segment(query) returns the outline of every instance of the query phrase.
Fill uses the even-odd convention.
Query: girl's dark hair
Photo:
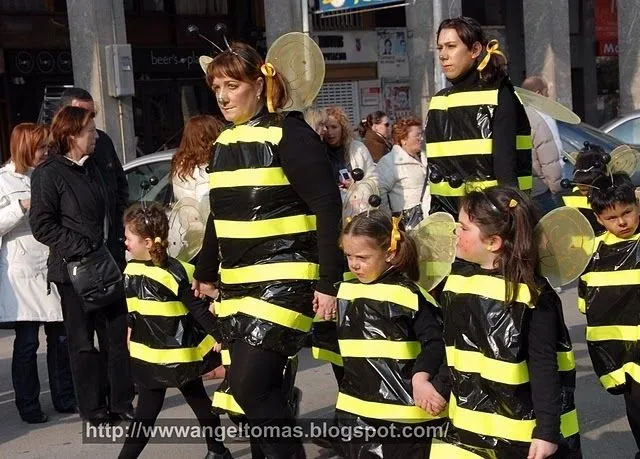
[[[604,157],[606,153],[602,147],[594,144],[586,144],[584,148],[580,150],[576,158],[576,161],[574,166],[573,181],[579,184],[592,185],[594,181],[603,175],[606,175],[607,166]]]
[[[480,44],[484,51],[477,59],[478,64],[484,58],[488,41],[480,23],[473,18],[461,16],[461,17],[446,19],[441,22],[437,32],[437,39],[439,38],[440,32],[444,29],[455,29],[460,39],[470,51],[476,42]],[[480,76],[483,81],[493,84],[506,76],[506,63],[503,57],[496,54],[492,54],[488,63],[484,69],[480,72]]]
[[[160,204],[155,203],[145,204],[136,203],[132,205],[126,210],[123,218],[123,222],[125,226],[129,225],[132,232],[137,235],[143,238],[148,238],[152,240],[153,244],[150,250],[151,259],[154,265],[162,267],[166,266],[168,256],[167,252],[169,225],[168,218],[164,209]]]
[[[383,118],[387,117],[386,113],[378,110],[369,114],[368,116],[361,121],[357,128],[360,137],[364,137],[367,131],[371,129],[374,124],[379,124]]]
[[[502,247],[498,255],[495,268],[499,269],[505,281],[506,287],[505,296],[507,305],[513,305],[518,295],[519,284],[525,284],[529,290],[533,305],[537,301],[539,285],[536,280],[536,276],[538,261],[538,250],[534,241],[534,229],[537,222],[533,205],[528,197],[518,190],[506,187],[492,187],[481,191],[474,191],[467,194],[462,200],[461,207],[467,214],[469,218],[479,229],[483,238],[498,236],[502,239]]]
[[[342,232],[342,238],[346,235],[357,236],[364,236],[374,240],[377,246],[382,250],[387,251],[391,245],[391,238],[393,227],[392,219],[386,214],[378,210],[374,210],[367,213],[363,213],[356,216],[349,222],[347,223]],[[395,268],[404,273],[413,281],[419,280],[418,253],[416,244],[412,237],[405,232],[404,226],[400,221],[399,226],[400,239],[397,242],[396,253],[391,263]]]
[[[228,77],[240,81],[248,82],[253,84],[257,79],[262,78],[264,82],[261,95],[262,100],[266,101],[266,92],[267,84],[266,79],[261,70],[264,61],[258,52],[253,48],[247,44],[239,42],[232,42],[230,45],[231,50],[228,50],[215,56],[207,68],[206,75],[207,85],[212,88],[214,77]],[[279,72],[273,78],[273,104],[275,109],[280,109],[286,106],[289,100],[287,82]]]
[[[635,204],[637,201],[635,193],[635,188],[630,177],[625,173],[620,172],[610,175],[602,175],[593,181],[594,188],[589,191],[588,200],[592,209],[596,214],[600,214],[605,210],[613,207],[617,204]]]

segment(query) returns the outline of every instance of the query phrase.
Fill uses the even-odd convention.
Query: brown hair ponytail
[[[166,266],[168,258],[167,252],[169,224],[165,211],[161,205],[157,203],[145,204],[136,203],[129,207],[125,212],[123,220],[125,226],[129,225],[132,232],[137,235],[143,238],[152,240],[152,246],[149,251],[153,265],[162,267]]]
[[[404,230],[404,226],[400,220],[391,219],[388,215],[378,210],[374,210],[367,213],[363,213],[356,216],[344,227],[342,235],[365,236],[375,241],[377,246],[382,250],[387,251],[395,247],[395,256],[390,262],[397,270],[406,274],[411,280],[415,281],[419,280],[418,252],[416,244],[413,238]]]

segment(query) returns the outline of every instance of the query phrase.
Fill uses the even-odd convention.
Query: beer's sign
[[[373,8],[381,6],[387,6],[395,4],[401,4],[405,2],[396,0],[319,0],[319,10],[324,13],[342,10],[347,10],[365,8]]]

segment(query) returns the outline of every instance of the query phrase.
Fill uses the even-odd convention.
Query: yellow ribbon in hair
[[[392,230],[390,244],[390,251],[397,251],[397,244],[401,239],[399,227],[400,217],[392,217]]]
[[[274,67],[271,63],[267,62],[261,66],[261,70],[262,74],[266,77],[266,87],[267,107],[270,114],[275,112],[273,104],[273,79],[276,75],[276,71]]]
[[[502,56],[506,61],[507,59],[503,52],[499,48],[499,44],[498,40],[493,39],[487,44],[486,49],[486,54],[480,63],[477,67],[478,71],[482,71],[489,63],[490,59],[493,54]]]
[[[508,204],[509,208],[514,208],[518,205],[518,201],[514,200],[516,199],[511,199]]]
[[[154,242],[155,243],[160,244],[162,243],[162,239],[159,237],[155,237]]]

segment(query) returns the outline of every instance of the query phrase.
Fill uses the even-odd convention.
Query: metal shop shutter
[[[360,121],[359,107],[357,103],[358,99],[358,87],[357,82],[330,82],[323,85],[314,103],[314,107],[319,108],[325,108],[331,106],[340,106],[345,112],[352,125],[356,126]]]

